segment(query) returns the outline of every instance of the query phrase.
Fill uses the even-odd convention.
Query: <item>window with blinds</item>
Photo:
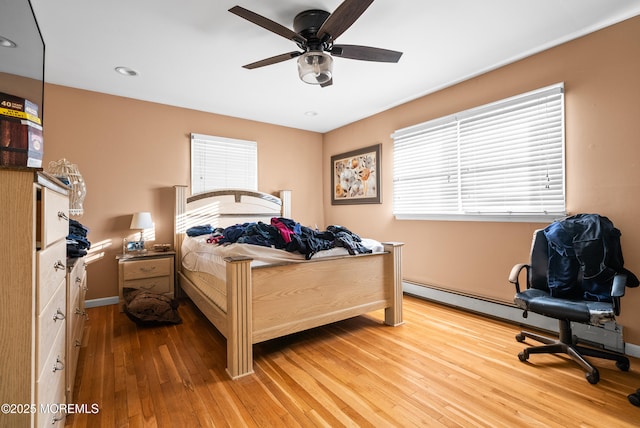
[[[397,219],[439,219],[536,221],[565,215],[564,120],[564,92],[562,83],[528,93],[396,131],[392,136],[394,140],[394,183],[393,211]]]
[[[191,193],[195,194],[218,189],[238,188],[243,189],[257,190],[257,142],[196,134],[191,134]]]

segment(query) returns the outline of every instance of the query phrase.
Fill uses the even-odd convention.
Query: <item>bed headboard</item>
[[[249,190],[235,189],[219,190],[187,196],[187,186],[181,185],[175,185],[174,249],[180,256],[180,250],[185,233],[188,228],[193,226],[210,224],[214,227],[225,227],[240,223],[262,221],[266,223],[270,222],[271,217],[282,217],[291,218],[291,190],[283,190],[279,192],[279,197],[266,193]],[[176,256],[176,265],[180,263],[181,258]]]

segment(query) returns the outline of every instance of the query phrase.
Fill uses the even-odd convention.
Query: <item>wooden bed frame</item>
[[[261,219],[267,224],[272,216],[290,217],[290,191],[282,191],[280,198],[260,192],[231,190],[218,191],[187,197],[187,186],[175,186],[175,233],[176,267],[179,287],[214,325],[227,340],[227,373],[234,379],[253,373],[253,344],[385,308],[384,323],[393,327],[403,323],[401,272],[401,255],[402,243],[384,243],[384,253],[369,254],[313,260],[301,263],[290,263],[250,268],[251,258],[226,258],[226,286],[227,308],[226,312],[205,295],[183,272],[181,246],[187,228],[194,225],[211,224],[217,227]],[[209,281],[223,281],[210,275]]]

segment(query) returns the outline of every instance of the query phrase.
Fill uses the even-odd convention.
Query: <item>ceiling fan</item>
[[[402,52],[366,46],[339,44],[333,42],[356,21],[373,2],[373,0],[344,0],[333,13],[315,9],[304,11],[295,16],[293,23],[294,31],[267,18],[239,6],[233,7],[228,11],[272,32],[295,42],[302,51],[294,51],[278,55],[242,66],[247,69],[252,69],[274,64],[298,57],[298,70],[300,78],[306,83],[319,85],[325,87],[333,84],[333,75],[332,70],[333,56],[351,59],[368,61],[397,63],[401,56]]]

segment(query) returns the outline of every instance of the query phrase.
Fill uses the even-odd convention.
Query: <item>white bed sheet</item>
[[[248,257],[252,258],[251,266],[254,267],[275,264],[307,261],[304,255],[274,248],[257,245],[236,243],[227,245],[218,245],[206,243],[207,235],[195,237],[185,236],[182,245],[182,266],[187,270],[207,273],[224,280],[226,276],[226,267],[224,259],[228,257]],[[349,255],[348,251],[342,247],[338,247],[328,250],[323,250],[313,255],[312,260],[322,258]],[[372,239],[363,238],[361,244],[375,253],[384,252],[384,247],[380,242]]]

